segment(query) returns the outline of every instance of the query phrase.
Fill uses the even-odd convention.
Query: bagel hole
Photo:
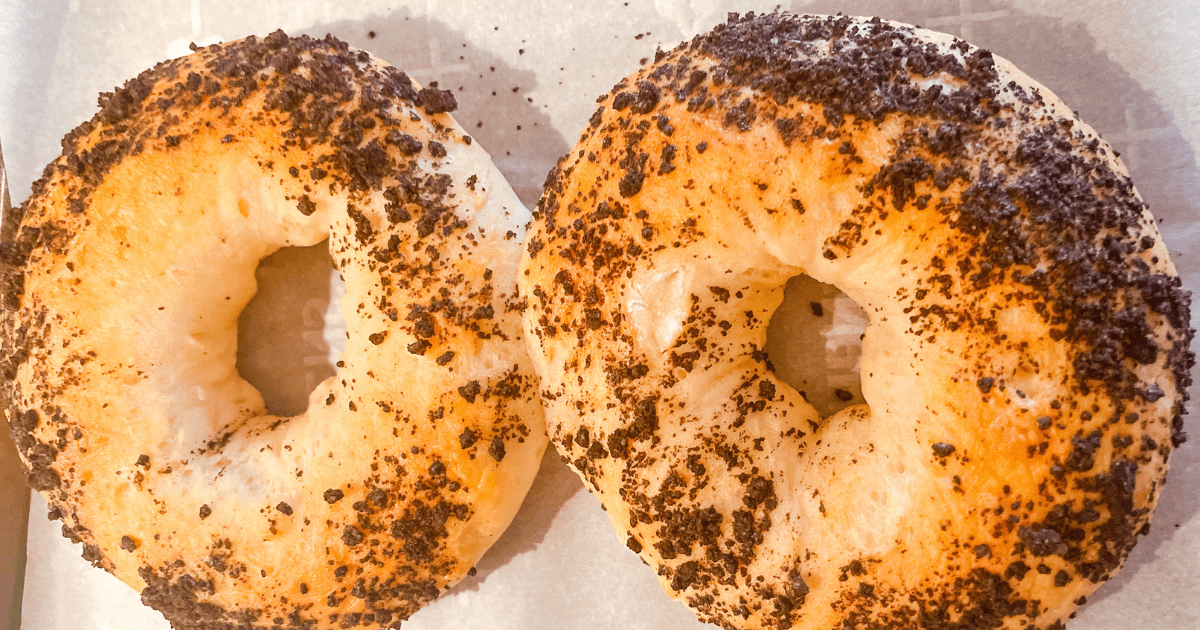
[[[308,405],[310,395],[319,384],[336,373],[335,364],[345,344],[345,324],[338,306],[345,287],[334,269],[326,241],[310,247],[286,247],[261,260],[256,271],[257,292],[238,319],[237,369],[241,376],[259,390],[263,397],[268,413],[281,416],[293,416],[304,412]]]
[[[822,283],[806,275],[790,278],[785,288],[784,299],[768,325],[766,350],[777,378],[796,389],[825,418],[847,407],[864,403],[860,374],[862,340],[869,318],[860,306],[834,286]]]

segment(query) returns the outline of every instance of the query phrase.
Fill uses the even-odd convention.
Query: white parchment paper
[[[1096,0],[797,0],[780,4],[713,0],[593,1],[285,0],[0,0],[0,131],[13,202],[20,203],[43,166],[57,155],[61,136],[95,112],[95,97],[165,58],[186,53],[189,41],[205,44],[283,29],[289,33],[332,34],[384,58],[418,78],[454,90],[461,105],[455,116],[491,154],[526,203],[534,204],[546,173],[586,124],[598,96],[652,55],[722,21],[727,11],[774,10],[880,15],[956,34],[1010,59],[1067,101],[1120,150],[1161,225],[1186,287],[1200,289],[1200,18],[1198,0],[1128,2]],[[404,624],[405,629],[703,629],[686,608],[663,595],[653,574],[616,538],[597,503],[551,451],[515,523],[478,566],[480,572]],[[340,291],[325,253],[312,249],[283,251],[259,266],[260,294],[242,317],[239,367],[278,412],[297,411],[312,386],[332,372],[342,334],[334,306]],[[1090,630],[1200,627],[1200,431],[1193,428],[1194,441],[1179,449],[1150,534],[1141,541],[1121,574],[1098,592],[1069,627]],[[88,565],[45,517],[45,504],[35,495],[31,511],[22,628],[42,630],[165,629],[163,617],[139,603],[138,593]],[[781,373],[827,408],[840,404],[834,391],[840,388],[861,401],[856,389],[857,337],[865,320],[854,304],[828,288],[797,281],[772,328],[772,358]],[[816,366],[798,357],[825,356]],[[1193,402],[1188,425],[1198,422]]]

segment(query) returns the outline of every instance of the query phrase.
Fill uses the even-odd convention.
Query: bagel
[[[11,271],[5,276],[3,332],[6,413],[31,481],[88,560],[141,591],[142,599],[181,629],[280,626],[303,628],[391,627],[464,577],[512,519],[538,468],[546,440],[535,378],[522,339],[515,286],[520,243],[529,214],[485,153],[448,115],[457,106],[451,92],[417,86],[406,74],[336,40],[276,34],[208,47],[161,64],[100,99],[100,113],[65,137],[63,154],[48,167],[25,204],[18,235],[2,248]],[[288,418],[269,415],[257,390],[238,376],[235,364],[238,314],[254,294],[257,262],[280,247],[313,245],[325,240],[346,287],[341,307],[349,333],[336,375],[315,388],[305,414]]]
[[[665,591],[691,606],[701,619],[728,628],[1055,628],[1124,562],[1163,488],[1169,453],[1184,440],[1182,416],[1191,365],[1189,303],[1146,206],[1114,151],[1054,96],[1005,60],[947,35],[877,19],[774,14],[738,16],[647,64],[605,94],[576,146],[551,173],[528,233],[519,284],[529,303],[524,324],[542,386],[551,441],[602,503],[620,539],[655,570]],[[862,341],[862,404],[822,419],[795,389],[775,378],[765,348],[767,326],[789,278],[803,274],[834,286],[864,308],[870,319]]]

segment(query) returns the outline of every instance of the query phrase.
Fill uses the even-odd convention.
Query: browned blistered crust
[[[65,536],[82,545],[84,558],[142,589],[142,599],[181,629],[391,627],[462,578],[514,513],[533,476],[544,442],[535,378],[520,349],[490,356],[502,364],[494,378],[464,378],[472,349],[522,343],[511,261],[489,260],[518,234],[486,234],[460,211],[486,173],[464,173],[452,164],[473,141],[446,115],[457,106],[450,91],[418,87],[403,73],[333,39],[289,38],[280,32],[209,47],[157,66],[100,98],[100,112],[63,139],[63,155],[48,166],[0,244],[3,263],[3,408],[34,488],[46,496]],[[285,418],[264,427],[226,426],[179,461],[160,461],[118,436],[139,434],[139,418],[118,416],[122,407],[113,382],[139,383],[152,368],[125,363],[126,348],[97,346],[90,324],[104,319],[62,308],[98,284],[86,271],[96,268],[97,233],[116,230],[146,236],[146,226],[122,225],[121,191],[108,178],[133,161],[146,166],[146,190],[160,184],[156,165],[187,182],[176,161],[241,148],[264,176],[286,191],[285,213],[313,217],[321,200],[343,199],[330,241],[335,268],[370,283],[353,315],[372,329],[352,332],[348,345],[368,348],[352,357],[348,350],[325,404],[333,429],[361,425],[352,462],[311,462],[303,503],[269,500],[248,522],[230,522],[231,498],[216,494],[178,498],[160,492],[192,459],[217,458],[231,441],[282,430]],[[149,213],[140,219],[164,226],[163,232],[116,244],[139,260],[177,227]],[[119,515],[97,496],[123,483],[124,500],[147,509]],[[366,357],[396,345],[409,363],[372,365]],[[91,303],[155,300],[159,296],[123,294],[117,289]]]
[[[1182,416],[1193,365],[1188,300],[1146,207],[1111,149],[1049,93],[999,58],[956,39],[877,19],[776,14],[738,17],[664,54],[605,94],[574,150],[551,173],[528,236],[521,280],[553,443],[601,499],[623,541],[657,571],[666,591],[688,603],[702,619],[727,628],[1054,628],[1119,566],[1149,523],[1172,449],[1185,441]],[[761,342],[787,276],[805,272],[854,296],[873,317],[864,348],[864,394],[871,404],[823,420],[772,374]],[[878,520],[897,519],[888,539],[864,552],[840,543],[871,522],[853,512],[900,477],[911,481],[906,491],[878,501]],[[638,302],[678,305],[677,318],[663,309],[646,316]],[[915,376],[904,381],[868,371],[869,364]],[[877,464],[888,473],[848,482]]]

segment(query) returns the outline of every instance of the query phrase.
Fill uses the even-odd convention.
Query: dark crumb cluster
[[[908,317],[906,333],[929,347],[969,333],[1018,358],[1028,350],[998,333],[1002,305],[1025,306],[1067,354],[1061,393],[1028,411],[1028,426],[1046,438],[1028,446],[1029,471],[1045,478],[1004,492],[1001,506],[971,496],[980,454],[963,442],[931,440],[924,447],[929,467],[968,502],[969,526],[988,533],[982,541],[959,523],[944,524],[945,563],[916,588],[900,589],[878,557],[855,558],[821,594],[848,628],[927,628],[1062,627],[1049,602],[1092,589],[1115,572],[1146,527],[1170,450],[1185,441],[1182,416],[1193,364],[1188,295],[1162,257],[1160,239],[1128,177],[1111,166],[1109,148],[1037,90],[1008,81],[991,54],[954,38],[939,46],[914,28],[870,19],[774,14],[738,16],[667,53],[603,97],[578,145],[549,175],[526,249],[533,332],[558,353],[565,375],[544,384],[543,397],[560,409],[552,439],[571,464],[602,493],[607,508],[629,510],[629,524],[620,534],[703,619],[728,627],[790,627],[803,621],[815,595],[800,569],[823,550],[807,550],[764,573],[758,545],[787,519],[772,491],[774,474],[751,465],[763,440],[736,438],[747,419],[767,408],[786,409],[761,347],[729,347],[730,330],[764,328],[771,313],[738,308],[753,291],[733,263],[722,284],[687,296],[680,333],[659,359],[646,349],[626,304],[633,279],[665,260],[715,260],[702,243],[713,236],[723,246],[766,239],[746,217],[746,234],[711,234],[703,207],[688,215],[677,208],[705,206],[688,170],[750,131],[770,133],[787,150],[809,155],[828,145],[861,196],[860,204],[817,245],[831,265],[863,255],[902,226],[948,225],[945,236],[901,260],[914,285],[894,290]],[[970,402],[963,413],[992,413],[1027,397],[1011,377],[983,361],[967,366],[951,386]],[[690,375],[723,370],[734,354],[751,358],[751,367],[729,399],[716,401],[711,434],[701,409],[671,389]],[[824,210],[780,194],[791,182],[762,181],[757,207],[743,210],[801,222]],[[855,140],[899,116],[905,124],[881,166],[865,163]],[[736,510],[705,503],[715,479],[736,479],[745,496]],[[683,134],[691,116],[723,130],[697,138]],[[785,445],[821,428],[814,422],[777,438]],[[1023,596],[1039,579],[1062,591]],[[575,385],[604,381],[600,400]],[[1156,383],[1139,376],[1150,365],[1164,373]],[[765,169],[789,157],[764,155]],[[685,432],[691,443],[664,445]]]

